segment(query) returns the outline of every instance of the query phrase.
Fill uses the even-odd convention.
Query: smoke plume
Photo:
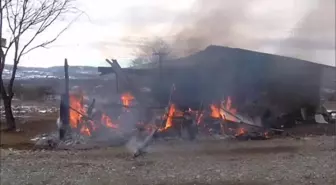
[[[315,56],[322,53],[335,52],[335,0],[313,0],[309,1],[303,0],[294,1],[260,0],[237,0],[233,1],[223,0],[196,0],[191,12],[187,15],[179,18],[176,22],[184,22],[179,26],[175,26],[171,33],[176,36],[172,40],[172,44],[176,54],[180,56],[185,56],[203,49],[211,44],[228,46],[278,54],[310,60],[325,63],[327,59],[330,65],[332,59]]]
[[[233,1],[211,0],[213,1],[197,0],[191,13],[187,16],[182,18],[186,24],[182,26],[182,28],[175,30],[176,36],[173,42],[173,48],[180,52],[179,54],[186,55],[196,52],[211,44],[224,45],[235,47],[239,47],[243,45],[248,45],[248,39],[244,38],[242,34],[239,31],[239,25],[248,23],[248,19],[246,13],[250,4],[257,0],[247,2],[243,0]]]

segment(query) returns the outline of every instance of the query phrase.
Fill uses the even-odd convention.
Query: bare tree
[[[18,65],[22,57],[31,51],[36,49],[45,47],[57,40],[62,33],[67,29],[74,20],[68,24],[65,28],[59,31],[58,34],[49,40],[36,44],[33,42],[50,28],[53,24],[62,19],[65,14],[75,10],[72,6],[73,0],[1,0],[1,18],[0,31],[1,29],[0,37],[3,38],[3,22],[5,21],[7,26],[9,27],[10,36],[7,47],[1,47],[0,80],[0,86],[2,98],[4,104],[6,121],[8,126],[8,130],[16,130],[16,125],[11,106],[12,100],[14,95],[13,90],[13,86]],[[6,89],[2,76],[4,67],[10,51],[12,48],[13,52],[13,67],[11,73],[11,77]]]
[[[161,38],[157,37],[153,39],[148,41],[144,41],[140,46],[135,49],[135,57],[137,57],[133,60],[131,65],[134,67],[139,67],[145,65],[153,65],[158,64],[162,61],[163,57],[167,57],[171,52],[171,48],[169,44]]]

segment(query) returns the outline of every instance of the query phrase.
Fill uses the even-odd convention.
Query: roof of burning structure
[[[308,73],[312,69],[322,69],[322,81],[329,81],[336,78],[336,67],[328,66],[308,61],[293,58],[270,54],[252,51],[243,49],[226,47],[222,46],[210,45],[205,49],[189,56],[172,60],[162,62],[163,70],[182,70],[186,68],[195,67],[199,68],[213,66],[221,65],[225,63],[234,63],[241,64],[249,68],[261,66],[264,68],[269,67],[267,68],[286,70],[286,73],[293,74],[304,73]],[[148,74],[148,71],[153,69],[157,65],[148,65],[139,69],[131,68],[123,68],[128,73],[143,75]],[[102,75],[110,73],[114,73],[112,68],[108,67],[99,67],[98,70]],[[333,83],[330,85],[326,85],[330,88],[335,88]],[[303,70],[308,68],[309,70]]]
[[[189,56],[171,60],[164,61],[162,65],[169,68],[182,67],[186,67],[198,65],[203,65],[205,64],[223,62],[231,60],[245,60],[246,62],[261,61],[265,61],[272,62],[272,61],[284,63],[290,63],[291,66],[310,65],[315,66],[319,66],[332,69],[336,69],[335,67],[328,66],[294,58],[276,55],[264,53],[248,50],[237,48],[233,48],[221,46],[211,45],[205,49]],[[150,65],[144,64],[147,65],[138,69],[132,68],[126,68],[125,70],[132,73],[142,73],[138,72],[149,68],[155,67],[155,65]]]

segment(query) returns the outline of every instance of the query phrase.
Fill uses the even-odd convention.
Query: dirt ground
[[[149,153],[136,159],[132,158],[130,153],[125,147],[114,147],[85,150],[56,150],[52,151],[40,150],[31,150],[33,144],[29,139],[40,133],[47,133],[55,129],[55,117],[49,116],[45,118],[27,121],[18,127],[23,131],[16,133],[7,133],[1,132],[1,185],[20,184],[34,185],[39,184],[45,184],[104,185],[110,184],[117,185],[195,185],[260,185],[277,184],[281,185],[298,184],[316,184],[331,185],[336,184],[336,151],[335,146],[336,136],[307,136],[301,135],[300,139],[286,138],[279,138],[261,141],[211,140],[199,140],[191,142],[178,140],[168,141],[159,141],[150,146]],[[321,131],[333,129],[335,125],[322,127]],[[308,130],[316,130],[311,125]],[[313,132],[307,135],[314,135]]]
[[[31,139],[37,135],[45,133],[49,133],[56,130],[56,126],[57,114],[55,113],[51,113],[53,114],[49,114],[41,116],[30,116],[26,118],[17,120],[17,127],[19,131],[17,132],[6,132],[4,131],[6,127],[4,122],[0,122],[0,129],[1,127],[0,136],[0,144],[1,148],[5,148],[26,149],[30,149],[34,146],[34,142],[33,142],[29,139]]]
[[[87,150],[61,151],[38,151],[1,149],[1,185],[18,184],[72,184],[89,185],[94,184],[105,185],[109,184],[118,185],[152,184],[161,185],[191,185],[195,184],[204,185],[233,185],[237,185],[298,184],[315,184],[332,185],[336,183],[336,171],[335,136],[320,136],[318,137],[307,137],[299,140],[291,139],[276,139],[264,141],[234,141],[230,140],[214,141],[197,141],[193,142],[179,141],[159,142],[152,145],[149,153],[134,160],[126,148],[106,148]]]

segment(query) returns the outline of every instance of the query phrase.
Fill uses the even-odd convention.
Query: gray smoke
[[[173,48],[177,49],[180,55],[188,55],[202,49],[211,44],[223,45],[235,47],[240,47],[249,45],[249,40],[242,35],[236,30],[239,25],[249,23],[249,19],[246,15],[246,13],[250,4],[259,0],[253,0],[248,2],[243,0],[231,1],[215,0],[209,1],[201,0],[197,0],[193,8],[193,11],[189,15],[180,19],[187,19],[181,22],[186,22],[186,25],[178,30],[173,30],[173,32],[177,32],[173,44]]]
[[[225,0],[213,0],[209,1],[203,0],[197,0],[191,12],[186,16],[180,17],[178,21],[184,24],[179,28],[175,28],[171,31],[175,36],[172,44],[176,54],[180,56],[185,56],[203,49],[211,44],[235,47],[278,54],[334,65],[332,62],[335,50],[335,0],[299,0],[294,2],[287,1],[283,2],[289,5],[288,11],[285,7],[287,14],[277,10],[277,6],[282,5],[276,0],[250,0],[252,1],[240,0],[233,1]],[[265,4],[266,1],[267,5],[257,8],[261,9],[256,11],[270,11],[252,16],[251,12],[255,6]],[[296,22],[296,26],[293,29],[288,22]],[[327,55],[327,57],[321,57],[321,55]],[[271,7],[274,11],[267,9]]]
[[[278,52],[279,54],[288,55],[309,60],[317,62],[336,66],[335,65],[335,1],[333,0],[319,0],[315,6],[301,19],[293,30],[292,35],[281,43]]]

